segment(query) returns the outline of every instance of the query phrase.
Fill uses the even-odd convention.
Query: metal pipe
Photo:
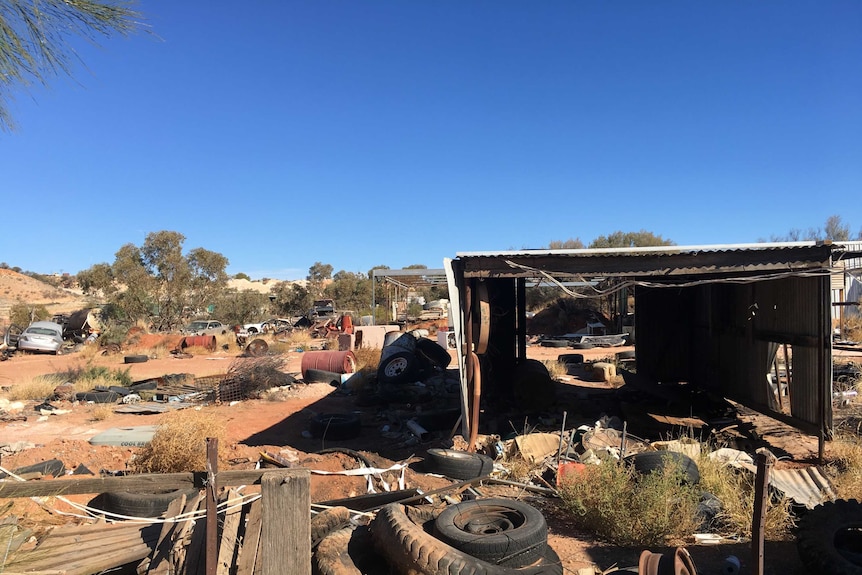
[[[429,432],[417,422],[413,419],[406,421],[407,428],[421,441],[427,441],[429,438]]]

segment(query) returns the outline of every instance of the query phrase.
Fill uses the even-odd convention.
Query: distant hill
[[[43,305],[52,313],[65,313],[83,308],[88,301],[83,294],[70,290],[57,288],[47,283],[9,269],[0,268],[0,325],[8,324],[10,307],[19,301],[29,304]]]

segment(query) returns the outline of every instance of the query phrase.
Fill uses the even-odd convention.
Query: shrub
[[[547,369],[551,379],[556,380],[560,379],[563,376],[567,375],[567,368],[566,364],[557,360],[541,360]]]
[[[133,471],[143,473],[164,473],[202,471],[206,469],[206,439],[210,437],[218,438],[222,447],[226,433],[223,421],[214,414],[202,411],[184,410],[170,413],[159,426],[150,443],[141,449],[130,465]]]
[[[8,399],[12,401],[37,400],[44,399],[52,395],[54,388],[68,381],[59,374],[48,374],[34,377],[32,379],[19,382],[12,386],[6,394]]]
[[[839,498],[859,498],[859,494],[862,493],[862,437],[854,434],[841,434],[830,444],[830,449],[833,460],[828,469]]]
[[[670,465],[647,475],[639,475],[630,467],[612,462],[588,466],[581,473],[568,475],[560,490],[564,508],[569,511],[576,526],[589,531],[614,544],[649,546],[668,544],[668,540],[679,540],[695,531],[698,526],[695,514],[700,496],[700,488],[684,483],[685,475],[679,466]]]

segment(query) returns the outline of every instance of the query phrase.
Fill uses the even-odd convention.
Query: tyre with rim
[[[317,414],[312,417],[309,430],[313,437],[331,440],[343,440],[352,439],[359,436],[361,432],[361,421],[358,415],[351,413],[330,413],[328,414]]]
[[[434,534],[440,540],[472,556],[492,564],[516,568],[530,565],[542,559],[547,545],[547,523],[539,510],[523,502],[499,498],[471,500],[452,505],[442,511],[434,522]]]
[[[432,473],[437,473],[453,479],[467,480],[489,474],[493,471],[493,460],[485,455],[446,449],[433,448],[427,450],[425,464],[427,470]]]
[[[416,357],[411,351],[400,351],[391,354],[380,362],[378,369],[378,381],[385,384],[391,384],[409,382],[416,371],[417,363]]]
[[[380,509],[370,526],[373,545],[392,567],[392,572],[431,575],[562,575],[563,571],[559,558],[550,546],[546,547],[545,553],[541,559],[532,565],[519,568],[512,568],[493,564],[480,560],[441,541],[410,520],[400,504],[390,504]]]
[[[797,533],[797,546],[800,557],[810,573],[820,573],[836,575],[862,575],[862,503],[858,500],[848,500],[844,499],[824,503],[807,512],[800,520]]]

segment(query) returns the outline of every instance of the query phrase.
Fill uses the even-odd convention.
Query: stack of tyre
[[[547,525],[540,511],[523,502],[495,498],[473,500],[451,505],[438,514],[393,503],[380,509],[368,527],[338,529],[323,537],[315,551],[314,560],[316,572],[326,575],[407,573],[429,575],[559,575],[563,572],[559,557],[547,543]]]
[[[451,361],[451,357],[448,351],[433,341],[424,337],[418,337],[410,331],[396,336],[383,347],[377,373],[378,390],[381,396],[396,399],[404,395],[405,401],[416,400],[412,396],[422,393],[421,388],[411,389],[406,386],[422,380],[447,368]]]

